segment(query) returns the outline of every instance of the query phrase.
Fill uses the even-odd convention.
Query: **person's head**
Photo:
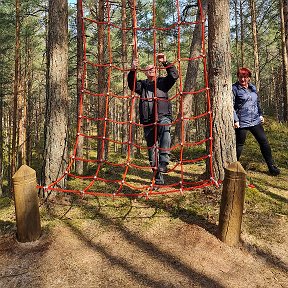
[[[152,81],[153,80],[156,78],[157,78],[157,73],[156,69],[154,65],[147,65],[145,69],[145,74],[148,80]]]
[[[251,71],[247,68],[243,67],[244,68],[239,68],[237,72],[238,81],[240,85],[246,88],[247,88],[250,81],[251,75],[252,75]]]

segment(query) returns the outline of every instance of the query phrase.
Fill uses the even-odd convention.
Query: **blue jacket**
[[[234,122],[239,122],[241,128],[250,127],[255,126],[261,123],[260,115],[262,117],[262,111],[260,105],[260,101],[256,89],[256,87],[252,84],[250,82],[247,89],[243,87],[237,82],[232,85],[233,96],[234,112]]]

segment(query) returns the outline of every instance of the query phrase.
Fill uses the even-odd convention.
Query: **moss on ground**
[[[162,217],[168,217],[199,225],[212,233],[216,233],[218,220],[221,195],[221,188],[209,187],[181,194],[176,193],[162,196],[153,196],[148,199],[142,198],[137,199],[129,197],[116,198],[87,196],[83,197],[72,194],[61,194],[55,201],[41,204],[41,218],[43,229],[48,229],[59,221],[72,221],[76,225],[81,225],[82,220],[92,221],[104,213],[109,219],[113,219],[119,222],[124,221],[132,221],[143,218],[157,221]],[[266,130],[277,162],[282,172],[280,176],[274,177],[268,175],[258,145],[249,135],[241,161],[248,174],[248,182],[256,187],[247,186],[245,202],[245,213],[243,219],[245,229],[256,237],[267,239],[273,237],[278,241],[276,228],[281,220],[288,215],[288,180],[288,171],[287,167],[288,159],[288,127],[268,119],[265,125]],[[7,197],[0,198],[0,233],[8,233],[15,230],[15,214],[13,200]],[[83,189],[89,181],[80,181],[76,179],[68,183],[69,188]],[[132,175],[138,182],[139,177],[148,183],[151,172]],[[204,166],[194,164],[190,169],[199,176]],[[113,177],[121,172],[116,169],[112,172],[106,171],[106,177]],[[140,157],[136,160],[138,164],[147,160]],[[114,192],[107,190],[108,194]]]

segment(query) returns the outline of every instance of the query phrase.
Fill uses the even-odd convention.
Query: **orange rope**
[[[156,0],[152,1],[152,27],[137,27],[137,21],[136,0],[132,0],[132,26],[125,29],[114,23],[111,17],[111,2],[106,0],[105,10],[107,15],[103,22],[84,16],[82,1],[80,7],[82,16],[81,21],[82,27],[84,60],[79,107],[79,112],[75,142],[71,157],[64,174],[46,187],[37,186],[46,190],[82,195],[107,196],[111,197],[126,196],[136,197],[172,193],[181,193],[202,187],[218,184],[214,178],[212,164],[212,119],[211,104],[208,84],[207,61],[205,46],[205,19],[202,7],[201,0],[197,0],[201,21],[181,21],[181,0],[176,0],[176,22],[166,27],[157,27],[156,18]],[[122,31],[131,31],[133,42],[132,53],[134,58],[138,58],[138,38],[137,33],[152,31],[153,41],[153,61],[155,69],[167,69],[157,66],[157,51],[162,52],[161,47],[157,47],[157,33],[176,29],[177,33],[177,59],[170,64],[177,66],[179,72],[178,91],[167,100],[159,100],[155,94],[155,101],[179,101],[181,117],[170,124],[163,125],[175,125],[180,121],[181,131],[181,142],[170,147],[170,151],[180,150],[179,160],[169,170],[169,172],[180,168],[180,180],[168,185],[161,185],[161,191],[156,191],[153,187],[160,187],[155,182],[156,169],[154,168],[152,184],[133,184],[129,182],[130,169],[151,172],[150,165],[140,165],[133,162],[132,149],[136,148],[147,152],[150,147],[140,145],[132,142],[134,129],[151,125],[155,125],[155,139],[157,139],[157,122],[158,112],[155,104],[155,123],[146,125],[134,121],[134,110],[136,101],[140,101],[141,97],[131,90],[131,95],[120,95],[112,90],[113,72],[127,73],[130,69],[113,62],[112,28]],[[106,28],[108,63],[96,63],[87,58],[87,43],[85,26],[102,25]],[[202,41],[201,54],[194,57],[181,58],[181,33],[184,28],[193,25],[201,25]],[[204,86],[194,91],[183,91],[183,76],[181,72],[182,64],[188,61],[202,61],[203,67]],[[184,133],[185,121],[194,121],[200,119],[208,119],[209,137],[195,142],[186,142]],[[89,71],[99,68],[108,69],[107,75],[106,92],[97,93],[85,86]],[[209,179],[194,182],[186,179],[184,165],[200,162],[201,161],[209,161]],[[201,93],[205,94],[206,102],[206,111],[190,117],[185,116],[183,107],[184,103],[184,97],[197,95]],[[76,157],[80,137],[89,140],[95,139],[101,146],[99,159]],[[127,154],[122,163],[117,163],[104,159],[105,150],[110,144],[127,146]],[[110,103],[112,101],[130,101],[129,119],[124,121],[113,118],[113,111],[110,111]],[[84,104],[94,98],[105,101],[105,108],[104,115],[97,115],[92,118],[84,108]],[[65,177],[72,179],[80,179],[90,181],[83,190],[63,189],[56,186]],[[184,149],[201,145],[209,143],[209,154],[192,159],[184,159]],[[97,165],[94,175],[77,175],[72,172],[75,161],[82,161],[86,163],[93,163]],[[108,129],[109,125],[127,125],[129,141],[121,141],[110,136]],[[84,120],[90,123],[103,122],[103,130],[91,135],[82,129]],[[118,179],[106,179],[103,175],[103,167],[108,167],[112,171],[116,169],[123,169],[122,177]],[[93,190],[94,183],[101,183],[115,185],[114,193],[106,193],[105,188]],[[127,193],[122,189],[126,187],[137,192]],[[138,66],[135,73],[145,71]],[[162,148],[157,147],[159,153]],[[134,86],[136,85],[136,76]]]

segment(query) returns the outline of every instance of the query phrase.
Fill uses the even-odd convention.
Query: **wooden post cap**
[[[225,175],[230,174],[236,174],[238,175],[246,178],[247,173],[246,172],[245,170],[239,161],[235,161],[237,162],[230,163],[228,167],[224,168],[225,172]]]
[[[13,176],[12,178],[14,183],[19,181],[23,182],[24,181],[31,181],[31,179],[36,179],[36,171],[30,167],[26,165],[22,165],[16,172]]]

